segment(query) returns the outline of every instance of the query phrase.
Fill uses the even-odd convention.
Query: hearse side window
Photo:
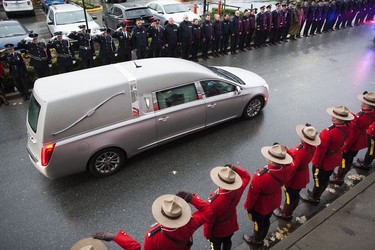
[[[158,110],[163,109],[174,106],[186,103],[193,101],[198,100],[198,97],[195,85],[194,84],[190,84],[188,85],[182,86],[171,89],[161,91],[156,93],[157,100],[158,104]]]
[[[28,115],[28,122],[32,130],[36,133],[37,129],[38,119],[40,111],[41,106],[40,105],[32,95],[32,97],[30,101]]]
[[[223,94],[235,91],[236,89],[236,87],[235,86],[225,82],[216,80],[209,80],[207,81],[201,81],[201,85],[205,93],[206,97],[209,97]]]

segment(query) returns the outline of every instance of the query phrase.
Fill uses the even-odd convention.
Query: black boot
[[[321,187],[318,187],[314,186],[313,191],[307,190],[308,194],[300,194],[300,198],[305,201],[310,203],[314,205],[318,205],[320,202],[320,196],[323,192]]]
[[[252,236],[250,236],[246,234],[243,235],[243,238],[247,244],[257,246],[261,246],[263,245],[263,241],[262,237],[261,232],[257,231],[254,231],[254,235]]]
[[[366,170],[367,171],[371,169],[371,164],[373,160],[370,156],[366,154],[364,159],[363,160],[359,159],[357,159],[357,163],[353,163],[353,165],[354,167],[362,170]]]
[[[341,185],[345,182],[344,181],[346,174],[350,171],[350,167],[348,167],[346,166],[345,168],[339,167],[336,175],[334,172],[330,177],[329,182],[334,184]]]
[[[284,220],[288,221],[292,220],[292,216],[293,212],[294,211],[296,207],[295,204],[290,204],[284,203],[284,204],[283,208],[278,208],[273,211],[273,214],[277,217]],[[298,201],[297,204],[298,206]]]

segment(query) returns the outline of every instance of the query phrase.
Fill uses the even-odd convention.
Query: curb
[[[307,235],[317,227],[323,223],[329,218],[342,209],[346,205],[360,194],[370,186],[375,183],[375,173],[373,172],[349,191],[345,193],[338,198],[327,207],[321,211],[305,223],[283,240],[279,242],[271,248],[276,250],[280,249],[281,250],[288,249],[297,244],[301,239]]]
[[[103,11],[103,6],[100,6],[100,7],[89,9],[86,8],[86,11],[89,13],[95,13]]]

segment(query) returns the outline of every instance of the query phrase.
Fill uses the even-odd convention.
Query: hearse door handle
[[[36,140],[31,136],[28,138],[30,139],[32,143],[36,144]]]
[[[158,121],[163,121],[164,122],[168,120],[170,118],[167,116],[166,116],[159,118]]]
[[[213,104],[208,104],[207,107],[210,108],[214,108],[216,105],[216,103],[211,103]]]

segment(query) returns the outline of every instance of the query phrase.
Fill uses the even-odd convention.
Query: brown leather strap
[[[236,192],[234,189],[232,198],[231,202],[227,208],[223,213],[223,214],[227,212],[231,207],[236,197]],[[227,221],[233,217],[233,214],[231,214],[225,218],[220,220],[216,220],[215,224],[219,224]]]
[[[191,242],[192,242],[191,240],[187,242],[186,241],[182,241],[175,238],[168,234],[162,229],[161,230],[162,235],[163,235],[170,240],[178,245],[185,246],[186,246]]]
[[[269,169],[267,173],[271,175],[270,176],[283,186],[284,186],[284,182],[281,180],[276,176],[275,176]]]

